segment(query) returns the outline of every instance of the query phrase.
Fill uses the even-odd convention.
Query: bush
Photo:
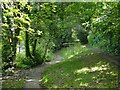
[[[96,31],[91,31],[89,34],[88,38],[89,44],[92,44],[90,45],[98,47],[108,52],[109,53],[116,55],[119,55],[120,53],[120,48],[118,36],[115,36],[114,33],[112,37],[109,37],[109,35],[107,36],[103,33],[105,32],[96,32],[98,31],[94,32]]]
[[[46,62],[53,60],[55,57],[51,50],[48,49],[48,51],[45,58],[44,57],[44,51],[45,53],[44,49],[45,51],[44,46],[40,45],[38,46],[37,47],[35,53],[35,55],[31,57],[34,57],[32,59],[28,57],[25,57],[25,53],[18,53],[16,57],[16,62],[15,60],[16,67],[21,68],[27,68],[25,69],[36,66],[37,65],[41,64],[45,61],[48,61]]]
[[[52,51],[53,50],[48,49],[46,55],[44,59],[45,47],[43,45],[39,45],[38,47],[37,45],[36,54],[35,55],[37,56],[34,56],[39,58],[39,63],[43,62],[44,61],[48,61],[46,62],[53,60],[55,57]]]
[[[15,60],[16,67],[21,68],[26,68],[26,69],[31,67],[31,66],[33,63],[31,59],[30,58],[26,58],[24,53],[18,53],[16,57],[16,62]]]
[[[45,60],[47,62],[48,62],[55,59],[55,55],[51,52],[53,51],[48,50]]]
[[[33,59],[29,58],[30,57],[25,57],[25,55],[20,53],[17,54],[16,60],[15,64],[16,62],[16,67],[21,68],[27,68],[25,69],[32,67],[37,66],[35,65],[42,64],[43,63],[43,59],[41,58],[39,53],[36,51],[35,56],[34,55]]]
[[[87,44],[88,42],[88,38],[87,40],[88,33],[87,32],[83,30],[79,30],[77,36],[77,37],[80,41],[81,44]]]
[[[34,58],[35,65],[42,64],[44,61],[45,60],[41,57],[44,55],[40,54],[42,53],[38,51],[40,50],[36,50]]]

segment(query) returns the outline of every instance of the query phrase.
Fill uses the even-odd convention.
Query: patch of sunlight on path
[[[23,90],[27,88],[42,88],[39,84],[39,83],[41,76],[42,73],[45,68],[52,64],[55,64],[62,61],[62,57],[57,53],[55,53],[56,57],[56,59],[51,61],[52,62],[46,62],[46,63],[33,68],[27,70],[23,70],[25,71],[23,72],[26,78],[25,79],[26,82],[24,87]]]

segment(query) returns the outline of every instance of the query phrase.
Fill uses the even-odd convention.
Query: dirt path
[[[40,78],[42,77],[40,77],[44,69],[50,65],[53,64],[60,62],[62,60],[61,56],[59,56],[56,52],[56,59],[51,61],[52,62],[48,62],[44,64],[43,64],[31,69],[27,70],[24,71],[25,76],[26,74],[26,80],[25,78],[26,83],[25,84],[24,89],[27,88],[42,88],[39,84]]]

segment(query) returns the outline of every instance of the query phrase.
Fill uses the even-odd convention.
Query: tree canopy
[[[89,44],[93,46],[96,46],[103,49],[104,50],[115,55],[119,55],[120,53],[120,3],[118,2],[66,2],[68,3],[62,2],[2,2],[1,6],[2,8],[2,51],[3,69],[5,70],[9,68],[16,67],[16,65],[19,66],[17,62],[16,64],[17,58],[16,60],[18,54],[17,49],[23,48],[22,50],[25,52],[24,57],[24,61],[20,60],[19,63],[32,66],[45,62],[45,61],[50,59],[50,53],[55,51],[64,47],[66,47],[66,43],[74,43],[79,42],[82,44]],[[19,53],[21,53],[20,50]]]

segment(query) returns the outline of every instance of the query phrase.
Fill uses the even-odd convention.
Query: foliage
[[[2,2],[2,50],[3,70],[10,68],[14,67],[15,66],[13,62],[16,62],[16,64],[19,67],[29,68],[39,64],[41,64],[45,61],[49,61],[53,59],[54,59],[53,51],[59,50],[59,49],[63,48],[65,44],[80,42],[82,44],[86,44],[88,43],[94,46],[96,46],[116,55],[120,55],[120,36],[119,23],[120,19],[119,14],[119,10],[120,6],[118,2],[111,3],[101,2],[84,2],[86,3],[80,2],[70,2],[66,3],[62,2],[56,3],[58,2],[6,2]],[[78,43],[78,46],[75,45],[76,49],[72,49],[75,47],[73,45],[71,48],[71,52],[68,47],[68,49],[63,50],[63,59],[67,57],[64,54],[68,53],[67,56],[76,55],[73,53],[77,52],[80,53],[83,49]],[[20,55],[16,53],[18,47],[21,47],[19,46],[25,47],[25,54]]]
[[[25,69],[32,67],[30,66],[34,65],[34,63],[32,59],[25,57],[25,55],[20,53],[18,53],[16,59],[15,64],[16,62],[16,67],[19,68],[27,68]]]
[[[55,60],[55,56],[54,53],[49,50],[48,50],[45,61],[48,62],[52,60]]]
[[[80,41],[81,44],[87,44],[88,42],[87,38],[88,34],[88,32],[83,30],[79,30],[77,36]]]
[[[19,40],[19,37],[18,39],[20,32],[21,31],[22,31],[26,29],[27,29],[27,28],[30,24],[29,20],[27,15],[22,12],[22,10],[24,7],[26,3],[20,2],[2,2],[2,24],[3,22],[2,27],[2,34],[3,32],[2,37],[2,59],[4,63],[3,64],[3,71],[14,66],[13,62],[16,58],[16,50],[17,44]]]
[[[55,57],[53,53],[49,50],[48,51],[46,55],[46,58],[44,58],[44,49],[42,45],[38,45],[40,46],[37,46],[35,54],[32,60],[30,57],[26,57],[25,54],[26,53],[19,53],[17,54],[15,63],[17,68],[23,68],[27,69],[35,66],[41,64],[45,61],[50,61],[54,59]]]
[[[120,26],[118,22],[120,21],[119,12],[119,7],[120,7],[119,3],[115,3],[115,2],[113,3],[99,3],[101,4],[97,3],[96,5],[98,6],[99,5],[98,9],[95,12],[92,18],[92,24],[91,22],[92,27],[90,32],[89,35],[88,40],[89,38],[89,43],[93,45],[101,48],[109,52],[110,53],[117,55],[119,55],[120,53],[120,48],[119,44],[120,42],[119,38],[120,38],[119,32],[120,32],[119,26]]]
[[[25,69],[33,67],[39,64],[42,64],[43,62],[43,58],[41,56],[40,50],[38,51],[37,49],[35,55],[32,60],[30,57],[25,57],[25,54],[19,53],[17,55],[16,60],[15,64],[16,62],[16,67],[21,68],[27,68]]]
[[[44,57],[45,50],[45,46],[43,46],[44,42],[41,44],[40,43],[38,47],[37,45],[36,52],[39,54],[35,54],[40,56],[38,57],[45,61],[50,61],[54,59],[55,57],[53,53],[50,49],[47,50],[46,57]]]

